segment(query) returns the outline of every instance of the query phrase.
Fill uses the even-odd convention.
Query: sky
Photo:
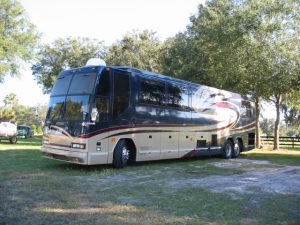
[[[200,3],[204,3],[204,0],[19,0],[25,9],[29,18],[42,35],[41,43],[50,43],[59,38],[64,38],[69,36],[78,37],[85,37],[94,38],[105,42],[104,44],[109,45],[121,39],[126,32],[137,30],[141,31],[146,29],[155,31],[157,35],[162,41],[169,37],[173,36],[180,31],[184,31],[189,22],[189,18],[197,12],[197,8]],[[16,93],[20,104],[34,106],[38,104],[47,104],[50,96],[42,94],[42,89],[37,84],[32,75],[29,64],[25,64],[21,72],[21,78],[16,78],[6,77],[4,83],[0,85],[0,105],[3,104],[3,100],[6,95],[10,93]]]

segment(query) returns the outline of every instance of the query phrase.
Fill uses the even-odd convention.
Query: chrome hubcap
[[[238,143],[235,143],[234,147],[234,151],[236,155],[238,155],[240,151]]]
[[[122,150],[122,158],[123,162],[127,162],[129,158],[129,150],[124,146]]]

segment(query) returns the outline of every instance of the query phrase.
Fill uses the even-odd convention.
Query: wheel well
[[[237,137],[236,140],[240,142],[241,146],[241,151],[244,151],[244,146],[243,141],[241,137]]]
[[[119,141],[124,140],[129,149],[129,159],[132,163],[133,162],[136,160],[136,154],[137,150],[135,145],[132,139],[128,138],[122,138],[124,139],[120,139]]]
[[[232,145],[234,144],[233,138],[229,137],[231,138],[227,138],[226,141],[231,141]]]

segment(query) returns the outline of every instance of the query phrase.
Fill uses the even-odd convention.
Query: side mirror
[[[96,121],[98,116],[98,112],[97,108],[93,108],[91,114],[91,121],[94,122]]]

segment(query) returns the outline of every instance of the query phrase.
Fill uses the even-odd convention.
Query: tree
[[[270,119],[264,118],[260,123],[260,127],[262,131],[262,133],[268,135],[266,136],[270,136],[274,135],[274,119]]]
[[[3,101],[6,108],[7,107],[11,109],[14,109],[18,104],[18,99],[15,93],[11,93],[7,95],[6,95]]]
[[[109,48],[105,56],[105,60],[109,65],[126,66],[130,66],[135,67],[146,70],[157,72],[161,72],[160,54],[162,47],[162,43],[158,39],[155,34],[155,32],[145,30],[141,32],[136,31],[129,33],[125,34],[121,40],[116,43],[112,44]]]
[[[274,57],[270,57],[270,54],[273,50],[273,42],[274,34],[282,29],[283,18],[287,18],[291,15],[287,9],[294,0],[283,1],[275,0],[258,1],[228,0],[212,0],[207,2],[207,6],[199,5],[198,14],[191,17],[191,22],[187,29],[185,40],[191,41],[193,59],[188,65],[191,71],[201,71],[198,76],[210,77],[209,81],[214,81],[213,86],[245,94],[250,95],[255,99],[256,111],[256,147],[260,147],[259,128],[260,102],[261,98],[268,99],[273,93],[275,86],[273,86],[274,77]],[[193,74],[189,74],[193,79],[198,80]],[[181,55],[177,56],[181,59]]]
[[[104,47],[102,43],[96,40],[87,38],[75,38],[69,37],[66,39],[59,39],[55,40],[52,44],[46,44],[41,47],[38,53],[38,60],[32,67],[33,74],[37,80],[38,84],[42,85],[44,93],[50,93],[52,87],[59,73],[63,70],[71,68],[81,67],[85,65],[89,58],[99,58],[103,57],[104,51]]]
[[[289,133],[291,133],[291,135],[300,134],[300,91],[294,90],[293,90],[289,93],[284,95],[283,100],[281,107],[283,113],[285,125],[289,128]]]
[[[5,75],[9,74],[14,75],[18,74],[23,61],[27,61],[32,59],[35,45],[36,46],[39,36],[33,24],[29,20],[26,15],[25,10],[19,2],[15,0],[0,0],[0,83],[3,82]]]
[[[16,117],[15,113],[12,109],[5,107],[1,107],[0,110],[0,122],[15,121],[16,119]]]

